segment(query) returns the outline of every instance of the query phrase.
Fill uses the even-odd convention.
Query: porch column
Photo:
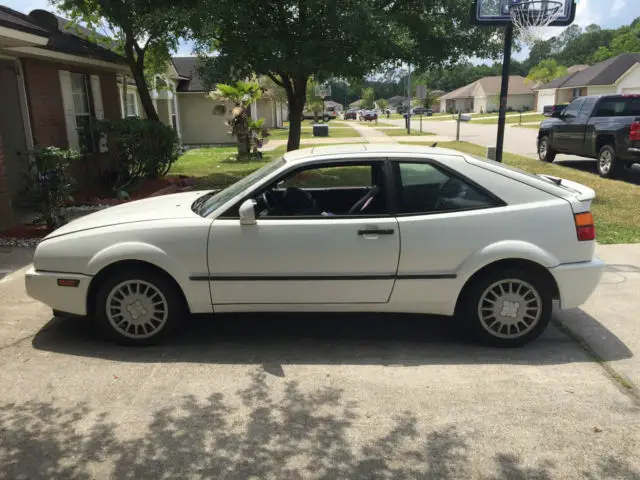
[[[13,224],[14,218],[10,191],[9,188],[8,177],[6,171],[5,159],[2,141],[2,137],[0,135],[0,228],[11,226]]]

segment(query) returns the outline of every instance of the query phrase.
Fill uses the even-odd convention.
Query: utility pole
[[[496,148],[496,162],[502,162],[504,142],[506,115],[506,111],[508,99],[510,65],[511,61],[511,54],[513,38],[513,24],[511,22],[506,26],[504,48],[504,55],[502,73],[499,114],[498,123],[498,128]]]
[[[408,81],[407,94],[408,102],[407,123],[407,132],[410,136],[411,128],[411,74],[411,64],[409,64]]]

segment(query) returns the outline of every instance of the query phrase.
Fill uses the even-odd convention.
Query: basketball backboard
[[[474,0],[473,19],[474,23],[485,25],[504,25],[512,22],[510,10],[512,5],[517,4],[525,4],[530,3],[524,8],[536,9],[531,11],[531,15],[540,15],[540,8],[553,8],[560,7],[560,12],[557,18],[550,26],[566,26],[571,24],[575,20],[576,0],[549,0],[545,1],[515,0]]]

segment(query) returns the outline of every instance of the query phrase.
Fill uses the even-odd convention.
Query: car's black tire
[[[598,174],[604,178],[615,178],[620,175],[623,168],[624,163],[617,160],[615,150],[612,145],[604,145],[600,150],[598,154],[597,163]]]
[[[142,269],[135,271],[117,271],[105,278],[99,286],[94,307],[95,318],[100,329],[105,336],[120,344],[138,346],[159,344],[176,331],[186,313],[183,299],[176,285],[164,275],[150,270]],[[129,303],[125,302],[129,298]]]
[[[524,345],[538,338],[547,327],[551,319],[553,301],[552,294],[547,282],[532,270],[507,269],[491,271],[474,281],[466,292],[459,312],[476,339],[485,344],[496,347],[510,348]],[[497,291],[507,290],[509,284],[512,291],[518,288],[518,292],[505,293],[502,297],[495,295]],[[495,297],[495,303],[489,303]]]
[[[550,138],[547,136],[542,136],[538,141],[538,153],[540,161],[551,163],[555,160],[556,156],[556,152],[552,150],[551,145]]]

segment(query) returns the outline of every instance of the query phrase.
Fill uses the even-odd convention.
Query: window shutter
[[[79,138],[77,128],[74,106],[71,84],[70,71],[59,70],[59,75],[65,122],[67,134],[68,145],[68,149],[78,151],[79,149]]]
[[[99,76],[95,75],[91,75],[90,78],[91,84],[91,88],[93,99],[93,103],[95,114],[97,120],[104,120],[104,111],[103,106],[101,89]],[[99,140],[99,151],[103,153],[108,151],[108,145],[106,135],[102,134]]]

